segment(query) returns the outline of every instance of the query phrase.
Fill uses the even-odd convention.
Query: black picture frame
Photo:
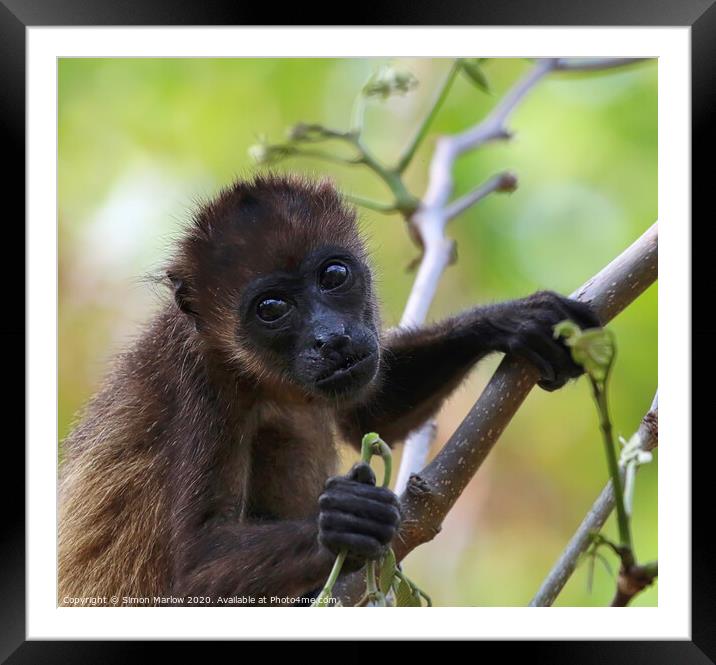
[[[190,2],[183,0],[0,0],[0,129],[7,173],[2,177],[3,201],[18,206],[7,213],[2,229],[5,242],[2,336],[8,393],[6,401],[3,489],[5,518],[0,537],[0,662],[16,665],[23,663],[120,663],[167,656],[176,645],[169,642],[25,641],[25,514],[22,505],[25,457],[17,437],[8,435],[11,418],[24,408],[24,370],[25,332],[25,291],[14,286],[25,267],[11,263],[24,260],[24,249],[25,181],[25,52],[26,28],[36,26],[165,25],[266,25],[277,18],[275,7],[258,8],[233,2]],[[709,201],[716,143],[713,114],[716,109],[716,0],[585,0],[570,3],[559,0],[526,1],[508,0],[443,0],[437,4],[417,1],[355,7],[361,18],[354,25],[418,25],[691,26],[692,51],[692,215],[704,225],[713,217],[713,204]],[[713,445],[707,437],[694,437],[698,445],[693,446],[692,601],[692,641],[595,641],[515,642],[499,644],[500,659],[524,656],[532,662],[566,663],[705,664],[716,660],[716,581],[711,533],[713,494],[709,480],[713,472]],[[279,18],[284,25],[329,25],[334,12],[310,13],[301,5],[283,6]],[[708,289],[709,280],[705,272],[708,243],[693,243],[692,257],[694,269],[702,268],[703,275],[694,274],[694,303],[707,299],[707,293],[697,300],[697,288]],[[693,348],[708,348],[716,328],[706,316],[693,322]],[[336,661],[356,660],[372,653],[370,644],[359,644],[353,649],[335,651]],[[206,645],[185,641],[177,644],[184,659],[206,654]],[[693,388],[693,414],[704,413],[711,393]],[[241,654],[234,645],[232,658]],[[688,447],[689,440],[676,443]]]

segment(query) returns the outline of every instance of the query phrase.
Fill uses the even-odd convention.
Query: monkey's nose
[[[323,352],[330,351],[339,351],[345,348],[349,344],[351,340],[350,336],[344,333],[327,333],[323,334],[317,334],[315,340],[315,347]]]

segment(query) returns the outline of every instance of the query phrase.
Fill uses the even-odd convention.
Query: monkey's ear
[[[194,320],[198,330],[199,315],[192,301],[191,292],[188,280],[168,271],[167,276],[171,283],[173,289],[175,302],[180,310]]]

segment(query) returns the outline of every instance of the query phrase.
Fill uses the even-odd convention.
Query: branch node
[[[518,185],[518,178],[514,173],[510,172],[505,172],[500,175],[499,183],[496,191],[509,193],[513,192],[517,189]]]
[[[645,589],[653,584],[658,574],[658,568],[655,562],[651,564],[641,565],[632,564],[628,566],[622,565],[619,572],[617,584],[617,590],[611,606],[626,606],[637,595]]]
[[[419,475],[414,473],[410,475],[406,488],[406,495],[421,498],[434,493],[430,485],[429,482]]]

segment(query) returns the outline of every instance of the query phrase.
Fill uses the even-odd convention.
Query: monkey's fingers
[[[536,367],[540,375],[543,380],[552,381],[556,381],[556,373],[552,365],[547,358],[542,355],[532,344],[525,343],[524,340],[510,342],[509,353],[522,358],[526,360]]]
[[[356,482],[369,485],[376,485],[376,477],[374,472],[370,465],[365,462],[359,462],[354,464],[345,477]]]
[[[362,497],[389,504],[398,506],[398,501],[397,497],[390,489],[379,486],[370,485],[354,481],[343,476],[335,476],[328,479],[325,486],[324,491],[329,492],[336,490],[352,494],[357,497]]]
[[[331,511],[338,511],[389,525],[399,524],[401,517],[397,503],[388,503],[374,500],[368,497],[358,497],[354,494],[337,490],[324,492],[319,498],[319,506],[321,513]]]
[[[601,323],[591,307],[586,303],[569,298],[551,291],[540,291],[524,300],[530,310],[536,314],[536,318],[551,328],[555,324],[566,319],[572,320],[584,329],[600,327]]]
[[[533,341],[531,348],[550,368],[549,372],[541,372],[541,378],[538,384],[540,388],[549,391],[554,391],[564,386],[570,379],[575,378],[583,373],[583,368],[573,361],[569,348],[560,341],[553,338],[542,337]]]
[[[319,542],[327,549],[335,554],[345,550],[348,554],[348,558],[359,558],[365,560],[374,560],[378,559],[385,553],[386,547],[377,540],[369,536],[358,534],[348,533],[341,531],[326,530],[319,533]]]
[[[374,539],[384,545],[390,543],[397,530],[395,525],[376,521],[356,516],[352,514],[338,511],[326,511],[321,513],[319,520],[319,527],[321,531],[340,532],[350,534],[366,536]]]
[[[578,324],[582,329],[597,328],[602,327],[602,323],[590,306],[586,303],[579,301],[565,298],[565,309],[567,310],[568,318]]]

